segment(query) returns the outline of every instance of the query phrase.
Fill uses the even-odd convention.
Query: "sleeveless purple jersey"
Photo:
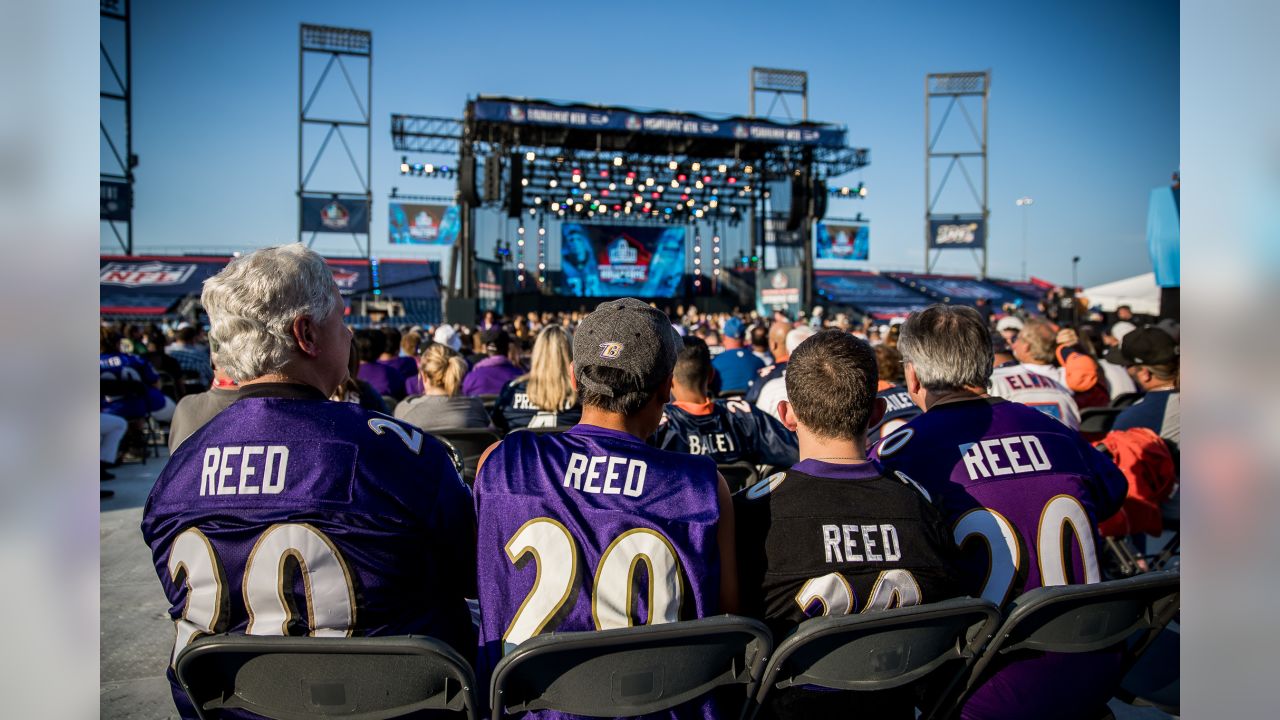
[[[1117,511],[1126,493],[1128,483],[1115,465],[1074,431],[1052,417],[1023,405],[992,397],[937,405],[876,445],[872,455],[888,469],[904,473],[928,492],[951,524],[953,538],[960,547],[963,572],[976,583],[973,593],[1002,606],[1027,590],[1042,586],[1100,582],[1096,525]],[[1047,654],[1019,660],[998,670],[966,703],[965,718],[1036,717],[1040,718],[1077,717],[1109,699],[1116,669],[1114,652],[1077,655]]]
[[[410,425],[347,403],[308,399],[249,397],[231,405],[183,443],[158,478],[146,504],[142,529],[179,630],[174,655],[200,634],[224,632],[270,635],[344,636],[422,634],[439,638],[471,657],[475,635],[464,597],[474,596],[474,519],[470,497],[443,445]],[[196,716],[170,671],[175,700],[184,718]]]
[[[543,632],[590,631],[705,617],[719,613],[718,476],[710,458],[659,451],[627,433],[581,424],[563,433],[540,435],[529,432],[513,432],[488,456],[475,481],[481,648],[477,675],[485,680],[505,651]],[[709,717],[714,710],[709,702],[693,701],[674,714],[681,717]],[[559,717],[563,715],[542,711],[525,717]]]

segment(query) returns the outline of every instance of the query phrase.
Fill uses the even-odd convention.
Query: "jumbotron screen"
[[[569,222],[562,225],[561,254],[565,293],[576,296],[614,296],[673,297],[680,291],[685,265],[685,228],[599,225]]]

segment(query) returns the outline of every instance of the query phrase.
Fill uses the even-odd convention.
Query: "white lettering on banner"
[[[281,445],[251,445],[242,446],[208,447],[202,457],[199,496],[277,494],[284,490],[288,458],[288,447]]]
[[[622,457],[598,456],[588,457],[580,453],[571,453],[562,486],[592,494],[621,494],[631,497],[639,497],[642,493],[648,465],[642,460]],[[619,480],[623,481],[622,488],[616,484]]]
[[[975,243],[975,234],[978,227],[977,223],[967,223],[963,224],[943,224],[937,226],[935,238],[936,244],[941,245],[950,244],[967,245]]]
[[[959,446],[966,471],[971,480],[1047,470],[1053,468],[1043,447],[1038,438],[1032,435],[988,439],[975,443],[967,443]]]

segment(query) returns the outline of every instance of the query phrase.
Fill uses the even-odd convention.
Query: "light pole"
[[[1035,203],[1032,197],[1023,197],[1016,200],[1016,205],[1023,208],[1022,215],[1022,280],[1027,281],[1027,249],[1028,227],[1028,219],[1027,208]]]

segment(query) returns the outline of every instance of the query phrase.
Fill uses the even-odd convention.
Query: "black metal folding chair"
[[[463,479],[469,486],[474,483],[478,463],[481,456],[488,447],[501,439],[495,432],[486,429],[466,428],[438,430],[430,432],[433,436],[451,445],[457,452],[463,463]]]
[[[1027,592],[1013,602],[1003,623],[968,675],[962,691],[946,707],[928,715],[932,718],[949,717],[958,710],[966,697],[985,680],[984,674],[998,660],[1023,650],[1065,653],[1093,652],[1125,644],[1122,668],[1126,671],[1139,659],[1160,632],[1178,612],[1180,576],[1176,571],[1145,572],[1134,577],[1085,585],[1042,587]]]
[[[591,716],[629,716],[661,711],[705,695],[720,687],[734,684],[747,686],[744,701],[753,693],[772,643],[768,629],[756,620],[726,615],[696,620],[594,632],[555,633],[536,636],[516,647],[496,666],[491,686],[491,718],[499,720],[509,713],[546,709]]]
[[[1133,392],[1129,393],[1122,393],[1111,400],[1110,407],[1115,408],[1124,408],[1132,405],[1142,398],[1144,393],[1138,392]]]
[[[479,717],[478,696],[473,672],[467,662],[444,642],[417,636],[338,638],[218,635],[198,639],[179,654],[175,667],[176,675],[202,720],[221,717],[221,710],[241,709],[278,720],[299,720],[317,717],[344,717],[374,720],[399,717],[422,710],[452,711],[471,720]]]
[[[869,613],[815,618],[804,622],[770,655],[767,670],[754,699],[753,713],[765,704],[771,692],[797,686],[815,686],[828,689],[867,692],[890,690],[912,683],[934,682],[941,686],[966,673],[1000,622],[1000,612],[991,602],[970,598],[957,598],[942,602]]]
[[[736,492],[757,482],[760,478],[757,468],[744,460],[731,463],[717,463],[717,469],[725,479],[731,492]]]
[[[1104,435],[1110,431],[1122,409],[1113,407],[1092,407],[1081,410],[1081,417],[1079,431],[1084,434],[1093,434]]]
[[[484,407],[487,412],[491,412],[495,407],[498,396],[497,394],[482,394],[477,396],[482,400]]]
[[[548,434],[554,434],[563,432],[573,427],[572,425],[566,425],[562,426],[544,427],[533,428],[535,427],[516,428],[510,432],[531,432],[539,435]]]

